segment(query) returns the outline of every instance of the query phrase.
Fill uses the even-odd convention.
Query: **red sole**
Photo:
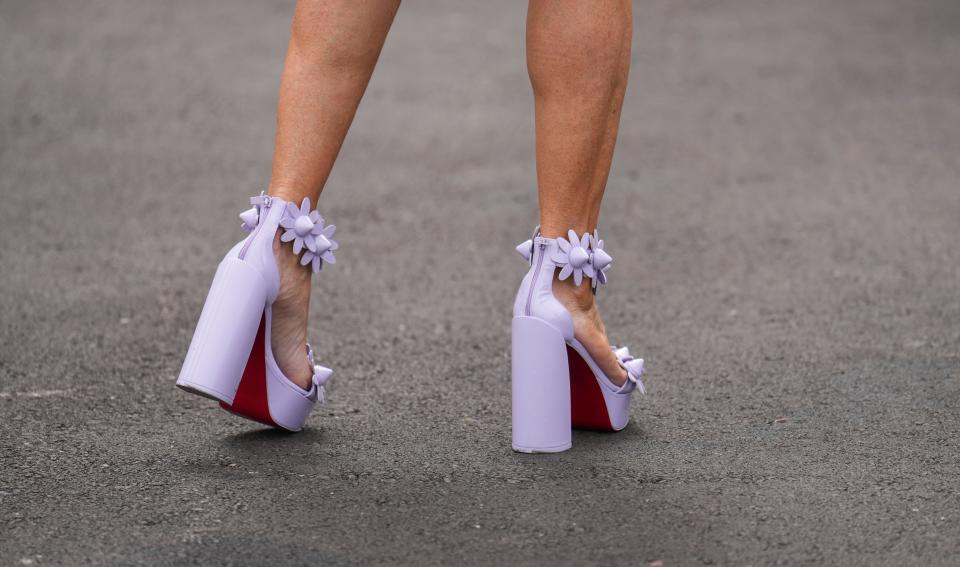
[[[265,317],[262,315],[259,328],[232,405],[220,402],[222,408],[236,415],[274,427],[278,427],[270,415],[268,404],[266,380],[265,355]]]
[[[571,420],[572,428],[614,432],[612,427],[603,394],[593,372],[587,363],[576,350],[568,345],[567,352],[570,378],[571,398]]]

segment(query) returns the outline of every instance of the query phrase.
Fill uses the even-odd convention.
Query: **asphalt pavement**
[[[328,397],[303,434],[285,435],[233,417],[173,386],[217,260],[242,235],[236,215],[268,181],[277,89],[293,2],[1,1],[0,6],[0,564],[657,565],[951,565],[960,559],[960,4],[947,0],[762,0],[637,2],[631,81],[600,226],[615,263],[599,301],[611,338],[646,359],[649,396],[634,402],[632,423],[620,434],[575,433],[573,450],[557,455],[515,455],[509,445],[509,312],[525,263],[513,250],[536,224],[532,102],[524,61],[524,2],[404,2],[322,201],[323,214],[338,226],[338,263],[316,280],[310,331],[320,362],[337,370]]]

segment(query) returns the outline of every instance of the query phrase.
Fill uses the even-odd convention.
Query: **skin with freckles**
[[[530,0],[527,21],[527,63],[535,100],[536,154],[541,231],[545,237],[563,236],[572,227],[578,234],[594,231],[612,159],[629,67],[632,24],[630,0]],[[275,149],[269,194],[299,203],[305,196],[317,203],[370,78],[399,5],[395,0],[298,0],[280,88]],[[301,387],[308,388],[312,372],[305,357],[311,273],[277,237],[274,246],[281,277],[280,293],[273,306],[271,345],[280,369]],[[587,279],[578,287],[570,280],[553,282],[555,295],[573,315],[575,334],[609,377],[621,385],[627,379],[612,353]]]

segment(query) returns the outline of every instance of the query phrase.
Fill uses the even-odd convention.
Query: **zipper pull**
[[[254,205],[259,207],[268,208],[272,205],[273,198],[270,196],[265,194],[263,190],[259,196],[255,196],[250,198],[250,204]]]

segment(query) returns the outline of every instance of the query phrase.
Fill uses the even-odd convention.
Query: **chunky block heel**
[[[565,451],[572,446],[571,409],[569,374],[566,345],[562,335],[555,327],[537,317],[520,316],[513,318],[512,331],[512,446],[515,451],[529,453],[544,453]]]
[[[231,255],[220,263],[207,297],[195,332],[176,385],[185,390],[231,404],[234,398],[254,342],[265,307],[267,296],[267,286],[258,269],[247,262]]]
[[[532,238],[515,248],[529,263],[530,269],[522,281],[514,304],[512,373],[513,449],[522,452],[559,452],[571,447],[571,428],[618,431],[626,427],[629,421],[631,397],[634,391],[646,392],[642,380],[643,360],[632,356],[626,347],[611,347],[620,366],[627,374],[627,381],[618,385],[605,374],[587,350],[575,337],[571,313],[553,296],[554,279],[564,280],[572,277],[574,285],[579,286],[588,278],[594,293],[605,283],[612,259],[604,250],[604,243],[596,232],[580,236],[569,230],[566,238],[544,238],[537,227]]]

